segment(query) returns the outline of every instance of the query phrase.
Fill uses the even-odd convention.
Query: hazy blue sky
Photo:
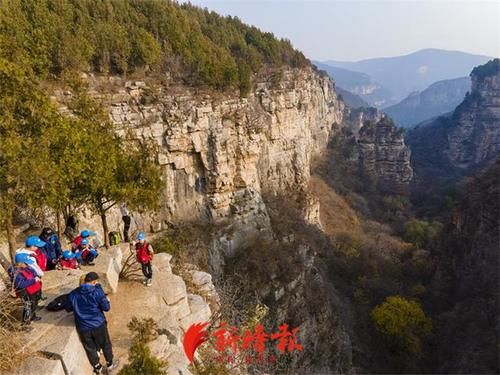
[[[237,16],[246,23],[252,24],[264,30],[273,32],[276,36],[290,39],[294,45],[312,59],[323,60],[331,59],[342,60],[356,60],[373,57],[393,56],[406,54],[423,48],[437,48],[462,51],[493,56],[500,56],[500,0],[191,0],[191,3],[201,6],[225,15]]]

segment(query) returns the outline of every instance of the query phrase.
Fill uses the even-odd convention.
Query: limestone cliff
[[[366,123],[359,131],[358,143],[359,151],[359,160],[363,171],[371,177],[382,189],[396,191],[404,189],[412,179],[413,173],[410,163],[410,150],[405,144],[403,131],[399,129],[387,118],[383,118],[376,123]]]
[[[500,151],[500,128],[499,124],[500,114],[500,60],[496,59],[485,65],[474,69],[471,75],[472,82],[471,93],[466,99],[456,110],[454,114],[454,125],[448,134],[448,147],[444,153],[454,166],[463,169],[469,169],[495,157]]]
[[[421,126],[410,132],[407,139],[413,151],[414,161],[417,172],[421,177],[440,175],[445,175],[449,176],[466,173],[495,158],[500,153],[500,64],[499,60],[495,59],[482,66],[475,68],[471,74],[472,83],[471,92],[451,115],[442,117]]]
[[[243,99],[206,93],[198,93],[186,88],[159,87],[143,82],[128,82],[114,77],[111,82],[114,89],[108,95],[111,119],[124,131],[132,129],[138,137],[155,140],[159,147],[158,159],[164,170],[165,188],[160,219],[161,223],[170,222],[205,220],[211,222],[217,222],[230,217],[250,215],[265,218],[265,208],[262,204],[261,194],[264,190],[276,192],[305,188],[309,177],[309,165],[312,156],[319,153],[325,148],[330,136],[343,119],[343,103],[338,101],[330,80],[310,69],[284,71],[279,85],[261,78],[254,91],[248,98]],[[89,78],[91,85],[95,88],[103,84],[102,79]]]
[[[499,60],[495,59],[482,66],[475,68],[471,74],[472,82],[471,92],[455,110],[452,114],[447,115],[423,124],[409,132],[406,139],[412,151],[412,162],[416,175],[412,188],[413,200],[419,203],[421,213],[426,215],[433,211],[442,211],[443,195],[455,182],[472,173],[497,158],[500,153],[500,79]]]
[[[360,108],[356,109],[350,108],[346,108],[345,121],[349,128],[353,134],[358,135],[360,129],[362,128],[366,121],[371,122],[378,122],[384,117],[384,113],[376,108],[372,107],[366,108]]]

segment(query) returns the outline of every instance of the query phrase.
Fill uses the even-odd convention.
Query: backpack
[[[52,311],[60,311],[64,309],[65,307],[68,296],[68,294],[64,294],[57,297],[46,306],[47,310]]]
[[[120,243],[121,241],[121,237],[119,233],[115,231],[111,231],[113,232],[109,232],[108,236],[109,238],[109,242],[111,246],[116,245]]]

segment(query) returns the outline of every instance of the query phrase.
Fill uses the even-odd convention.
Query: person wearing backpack
[[[51,270],[56,268],[58,262],[62,255],[62,247],[58,237],[51,228],[47,227],[42,230],[39,238],[46,243],[44,248],[47,256],[47,270]]]
[[[98,350],[102,349],[106,362],[108,372],[117,367],[117,363],[113,359],[113,354],[112,345],[107,327],[107,322],[104,312],[110,311],[110,303],[98,282],[99,276],[94,272],[89,272],[85,276],[82,284],[71,292],[67,299],[65,309],[69,312],[74,312],[75,323],[77,331],[90,363],[94,369],[94,373],[99,374],[103,371],[103,366],[99,360]]]
[[[35,260],[27,253],[17,253],[15,256],[15,265],[9,268],[8,272],[12,282],[12,288],[15,292],[16,296],[22,299],[24,305],[22,319],[23,326],[28,326],[31,322],[40,320],[41,318],[36,315],[37,306],[42,294],[42,285],[41,280],[30,266],[34,264]]]
[[[16,250],[16,254],[24,253],[33,258],[34,262],[28,266],[35,271],[36,276],[43,277],[47,264],[47,259],[45,254],[42,249],[46,246],[46,243],[36,236],[28,236],[25,242],[25,247],[20,249]]]
[[[146,240],[144,232],[140,232],[137,236],[138,241],[135,246],[136,248],[136,256],[137,260],[141,265],[142,271],[145,277],[144,284],[148,287],[152,285],[152,278],[153,274],[152,269],[152,261],[154,254],[152,246]]]

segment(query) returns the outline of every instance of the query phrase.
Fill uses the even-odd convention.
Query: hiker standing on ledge
[[[85,277],[82,284],[71,292],[68,297],[65,308],[69,312],[74,311],[75,323],[77,331],[90,363],[94,369],[94,373],[101,374],[103,367],[99,360],[98,350],[102,349],[105,357],[108,372],[117,367],[117,362],[113,362],[113,357],[112,346],[107,327],[107,322],[104,313],[110,310],[110,304],[103,290],[98,282],[99,276],[94,272],[89,272]]]
[[[123,230],[124,238],[124,242],[129,242],[129,232],[131,221],[131,219],[129,211],[126,205],[126,203],[121,203],[120,206],[120,210],[122,215],[122,219],[124,223],[124,232]]]
[[[145,277],[144,284],[149,287],[152,283],[152,275],[153,275],[151,263],[154,255],[154,252],[151,244],[147,243],[145,239],[145,235],[143,232],[139,232],[138,236],[137,234],[136,253],[137,260],[141,265],[142,271]]]

